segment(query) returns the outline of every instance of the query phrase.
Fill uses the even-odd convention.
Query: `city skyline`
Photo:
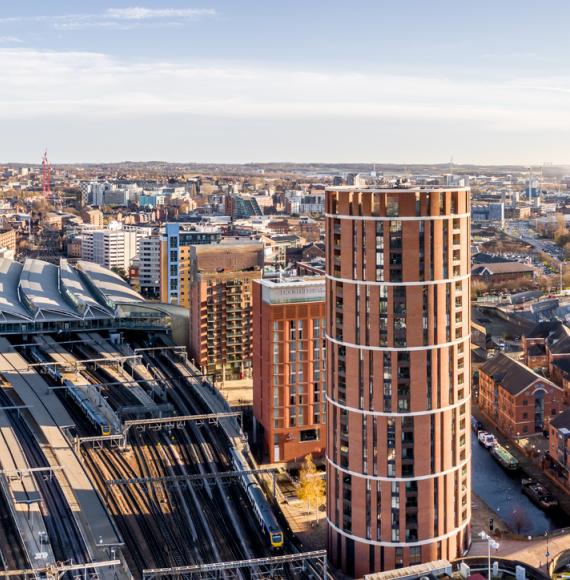
[[[73,2],[56,1],[48,7],[37,2],[5,7],[0,22],[0,61],[6,76],[0,91],[0,125],[11,138],[0,145],[1,161],[35,163],[46,145],[54,162],[114,162],[128,159],[227,163],[279,161],[433,163],[438,162],[539,164],[545,162],[563,163],[570,159],[570,147],[566,138],[570,116],[566,96],[570,89],[567,67],[568,50],[559,41],[570,8],[559,3],[503,2],[459,7],[450,2],[393,4],[366,2],[289,3],[269,9],[260,2],[137,2],[97,2],[78,8]],[[558,18],[551,18],[555,6]]]

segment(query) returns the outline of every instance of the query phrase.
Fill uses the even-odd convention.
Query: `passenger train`
[[[66,394],[78,405],[92,425],[104,436],[111,434],[111,427],[108,421],[98,412],[93,404],[87,396],[70,381],[64,378],[55,365],[47,365],[41,367],[41,372],[48,375],[57,383],[67,387]],[[47,362],[37,351],[32,349],[30,352],[33,359],[37,362]]]
[[[67,387],[66,394],[73,399],[75,403],[79,406],[91,424],[97,428],[103,436],[111,435],[111,427],[107,420],[97,411],[88,397],[68,380],[64,380],[63,383]]]
[[[246,493],[253,508],[254,513],[261,528],[265,533],[272,548],[279,548],[283,546],[284,542],[284,535],[266,498],[255,477],[250,474],[244,474],[240,479]],[[250,470],[241,452],[232,447],[230,450],[234,471],[241,471]]]

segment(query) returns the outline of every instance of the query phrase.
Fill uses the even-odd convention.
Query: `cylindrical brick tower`
[[[327,469],[328,483],[327,504],[329,557],[334,565],[353,576],[441,559],[456,559],[470,544],[471,491],[470,472],[470,189],[409,187],[370,189],[332,187],[326,192],[327,262]]]

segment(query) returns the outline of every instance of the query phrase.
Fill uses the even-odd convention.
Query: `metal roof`
[[[28,301],[28,305],[32,310],[36,317],[45,317],[46,314],[53,313],[60,315],[72,317],[80,317],[79,312],[71,306],[60,292],[59,277],[59,270],[57,266],[41,260],[35,259],[26,259],[23,268],[20,278],[20,289]]]
[[[71,267],[67,261],[62,259],[60,263],[61,290],[66,293],[72,302],[84,317],[89,317],[110,316],[111,312],[99,302],[95,298],[90,292],[87,285],[76,270]]]
[[[141,303],[145,300],[116,274],[96,264],[82,261],[77,269],[73,267],[63,258],[60,266],[36,259],[26,259],[24,264],[5,258],[0,258],[0,321],[61,320],[104,318],[112,317],[117,306],[127,303]]]
[[[77,268],[85,277],[91,293],[97,295],[103,302],[107,306],[113,309],[120,304],[140,302],[144,301],[141,295],[134,290],[117,274],[93,262],[81,261],[77,261]]]
[[[19,263],[6,258],[0,258],[0,315],[3,319],[10,318],[30,320],[34,317],[31,314],[20,301],[18,290],[18,285],[23,266]]]

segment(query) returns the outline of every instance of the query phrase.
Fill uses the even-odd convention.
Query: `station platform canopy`
[[[135,291],[117,274],[94,263],[79,261],[76,266],[63,259],[57,265],[41,260],[28,258],[23,263],[0,257],[0,333],[54,332],[60,330],[87,330],[99,328],[119,328],[123,325],[127,328],[158,328],[170,325],[167,314],[158,310]]]

